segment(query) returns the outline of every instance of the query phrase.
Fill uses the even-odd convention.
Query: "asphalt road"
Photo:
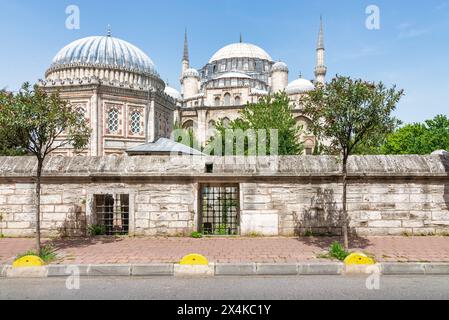
[[[10,279],[0,279],[0,299],[28,299],[39,300],[44,299],[69,300],[73,299],[82,300],[104,299],[123,300],[145,299],[182,300],[277,300],[340,299],[348,300],[359,299],[401,300],[406,299],[442,299],[449,300],[449,276],[397,276],[383,276],[380,280],[380,290],[367,290],[365,277],[311,276],[308,277],[223,277],[190,279],[180,278],[81,278],[79,290],[67,290],[66,285],[66,279],[49,278],[40,280]]]

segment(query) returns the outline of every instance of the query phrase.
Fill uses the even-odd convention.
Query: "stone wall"
[[[241,234],[281,235],[290,236],[300,234],[339,234],[341,229],[341,197],[342,191],[339,161],[332,157],[236,158],[221,158],[149,157],[125,157],[75,158],[53,157],[46,162],[42,198],[42,227],[44,235],[84,236],[88,226],[96,222],[93,205],[94,195],[107,194],[128,194],[130,198],[130,235],[188,235],[199,228],[199,212],[198,197],[201,184],[212,183],[234,183],[240,185],[240,220]],[[353,157],[350,162],[348,200],[352,231],[362,235],[430,234],[449,233],[449,158],[440,156],[419,157],[415,156],[395,157]],[[33,158],[0,158],[0,234],[7,236],[33,236],[35,225],[34,185],[32,177],[35,173],[36,164]],[[213,173],[205,173],[205,163],[214,163]]]

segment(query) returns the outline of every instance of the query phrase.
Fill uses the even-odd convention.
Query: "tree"
[[[285,93],[278,93],[276,94],[262,97],[258,103],[248,104],[240,113],[240,117],[233,121],[226,123],[219,121],[216,125],[216,135],[210,140],[206,149],[206,154],[220,142],[222,145],[222,151],[226,151],[226,145],[233,145],[234,150],[233,154],[237,155],[239,135],[237,133],[241,132],[247,134],[244,142],[244,151],[245,155],[250,155],[261,154],[262,141],[267,155],[298,155],[302,153],[303,149],[303,144],[299,142],[302,127],[298,126],[293,116],[289,98]],[[271,150],[271,144],[277,143],[276,151]],[[271,136],[272,130],[277,130],[277,137]],[[254,132],[254,136],[248,135],[248,131]],[[250,140],[253,139],[252,144],[256,148],[251,148]],[[270,154],[275,152],[278,154]]]
[[[399,129],[388,137],[381,149],[384,154],[414,154],[423,155],[430,154],[434,151],[439,150],[449,150],[449,117],[442,115],[438,115],[432,120],[428,120],[422,123],[409,124]]]
[[[61,148],[69,146],[73,147],[75,151],[80,151],[87,146],[90,138],[91,131],[84,117],[67,102],[60,97],[58,93],[49,94],[36,85],[33,89],[27,82],[16,96],[10,96],[6,99],[2,98],[0,108],[0,127],[9,132],[24,132],[27,136],[27,142],[24,146],[27,152],[31,154],[37,158],[36,183],[36,249],[39,254],[41,252],[40,229],[40,224],[41,206],[40,202],[41,196],[41,187],[42,173],[44,162],[50,154]]]
[[[397,91],[395,87],[388,89],[382,83],[376,84],[366,82],[362,80],[354,80],[348,77],[338,76],[325,86],[318,85],[317,89],[308,93],[303,99],[305,115],[312,119],[312,129],[319,140],[328,142],[326,148],[328,152],[341,156],[342,166],[343,193],[342,197],[343,209],[342,226],[345,248],[349,249],[349,219],[347,209],[347,196],[348,160],[350,155],[354,154],[357,147],[386,132],[390,131],[397,126],[398,120],[393,117],[392,113],[403,94],[402,90]]]
[[[26,154],[27,134],[23,130],[19,131],[11,131],[7,128],[1,125],[0,130],[0,156],[17,156]],[[8,92],[4,89],[0,91],[0,113],[3,106],[11,103],[14,98],[13,94]]]

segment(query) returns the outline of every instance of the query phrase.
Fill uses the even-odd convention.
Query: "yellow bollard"
[[[191,254],[186,256],[180,261],[180,265],[209,265],[209,262],[207,258],[202,255],[198,254]]]

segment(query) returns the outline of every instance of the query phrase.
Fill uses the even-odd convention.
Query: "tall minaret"
[[[327,68],[325,65],[325,57],[324,36],[323,20],[321,16],[320,21],[320,28],[317,47],[317,64],[315,70],[316,82],[318,83],[325,84],[325,79],[327,72]]]
[[[187,32],[187,28],[185,31],[184,48],[182,64],[182,72],[186,71],[190,67],[189,56],[188,39]]]

